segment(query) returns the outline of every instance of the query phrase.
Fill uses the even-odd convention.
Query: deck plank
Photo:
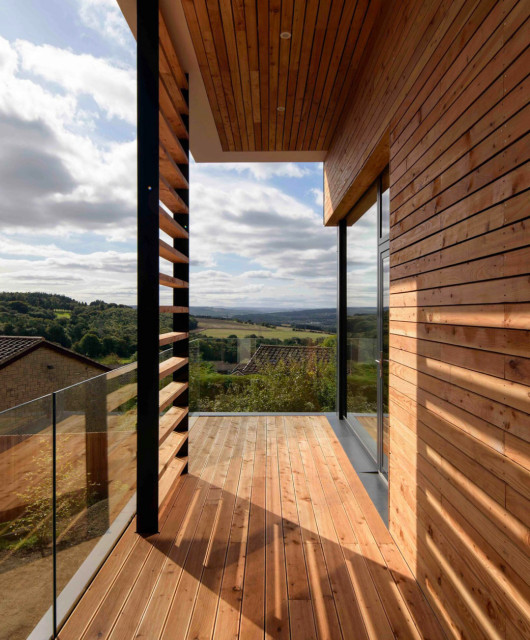
[[[129,526],[59,634],[60,640],[175,640],[227,640],[242,639],[327,640],[412,638],[443,638],[443,634],[422,593],[326,419],[318,416],[236,416],[228,417],[199,417],[190,432],[190,472],[177,482],[174,493],[161,513],[160,533],[146,538],[136,535],[134,522]]]
[[[239,637],[243,587],[247,553],[247,543],[249,531],[249,523],[251,492],[254,481],[254,474],[257,440],[257,425],[258,419],[254,418],[247,437],[248,443],[241,466],[241,488],[237,496],[230,534],[230,540],[227,552],[221,588],[221,597],[219,602],[213,637],[217,640],[222,640]]]
[[[247,437],[250,419],[246,418],[242,421],[237,443],[232,456],[228,475],[223,490],[217,523],[211,537],[210,546],[203,570],[191,620],[187,635],[188,640],[197,640],[205,638],[211,638],[213,631],[228,547],[237,496],[241,487],[241,478],[242,460],[249,445]]]
[[[263,638],[265,579],[265,513],[266,451],[266,419],[259,416],[256,438],[254,469],[249,508],[248,533],[243,587],[241,596],[242,600],[240,627],[240,636],[251,640],[255,638]]]
[[[265,640],[273,639],[282,640],[288,639],[290,635],[288,606],[286,569],[279,476],[277,442],[277,423],[281,421],[281,417],[267,417],[266,479],[266,594],[265,617]]]

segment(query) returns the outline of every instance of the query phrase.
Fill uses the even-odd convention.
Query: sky
[[[135,42],[114,0],[5,0],[0,3],[0,226],[0,289],[7,291],[43,291],[64,294],[85,302],[97,299],[127,304],[136,304],[136,115]],[[322,167],[321,163],[199,164],[192,161],[190,171],[191,306],[298,308],[334,307],[336,303],[336,229],[322,227]],[[363,258],[364,232],[351,235],[350,268],[362,279],[371,279],[372,264]]]

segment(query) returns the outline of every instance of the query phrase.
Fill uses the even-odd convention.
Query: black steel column
[[[151,534],[158,531],[158,516],[159,386],[158,382],[159,354],[159,235],[158,217],[159,197],[159,167],[158,40],[158,0],[137,0],[137,86],[138,186],[138,415],[137,494],[137,531],[142,534]]]
[[[338,228],[338,256],[337,265],[338,269],[337,276],[337,388],[337,412],[339,419],[345,419],[347,412],[347,260],[346,237],[347,229],[346,220],[340,220]]]
[[[174,288],[173,293],[173,305],[177,307],[183,307],[187,310],[182,313],[173,313],[173,331],[189,333],[189,288]],[[173,276],[189,284],[189,263],[173,263]],[[173,342],[173,357],[189,358],[189,339]],[[180,143],[188,159],[187,163],[178,165],[184,177],[189,185],[189,139],[180,139]],[[189,258],[189,234],[187,238],[174,238],[173,243],[174,248]],[[189,364],[173,373],[173,380],[177,382],[189,382]],[[189,233],[189,214],[174,213],[173,218]],[[189,388],[184,393],[180,394],[173,404],[180,407],[189,407]],[[189,418],[187,414],[177,427],[178,432],[186,432],[189,428]],[[189,209],[189,189],[178,189],[177,192]],[[178,457],[188,457],[188,441],[186,441],[179,451]],[[182,114],[181,117],[189,133],[189,115]],[[181,89],[184,98],[188,103],[188,90]],[[182,473],[187,473],[188,467],[187,464]]]

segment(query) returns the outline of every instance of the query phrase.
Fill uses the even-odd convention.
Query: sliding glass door
[[[343,373],[346,377],[346,414],[348,421],[376,462],[379,470],[386,475],[388,471],[388,349],[389,314],[389,203],[388,171],[387,169],[365,194],[348,215],[346,223],[346,367]]]

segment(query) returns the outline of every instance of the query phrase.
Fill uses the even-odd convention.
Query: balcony
[[[236,416],[195,418],[189,434],[190,472],[182,477],[160,511],[160,532],[145,538],[135,533],[134,519],[58,635],[63,640],[147,638],[151,640],[186,638],[330,638],[444,638],[443,634],[416,581],[363,486],[327,419],[321,416],[288,416]]]
[[[3,606],[0,640],[49,640],[216,638],[384,639],[455,638],[530,639],[530,304],[529,131],[530,4],[522,0],[404,0],[400,3],[369,1],[117,0],[137,41],[138,137],[138,365],[53,394],[0,415],[1,587]],[[193,416],[193,350],[189,320],[194,209],[190,204],[190,151],[197,162],[324,162],[324,226],[337,226],[337,365],[327,399],[336,397],[337,418],[280,407],[281,413]],[[363,310],[374,304],[372,334],[360,337],[349,292],[360,290]],[[388,529],[371,498],[369,478],[388,483]],[[216,388],[199,387],[198,409],[221,410]],[[362,442],[377,461],[377,468],[358,466]],[[280,391],[311,387],[309,377],[283,381]],[[250,360],[239,349],[236,376],[250,374]],[[349,267],[352,263],[374,278],[357,284]],[[172,319],[162,330],[160,316]]]

